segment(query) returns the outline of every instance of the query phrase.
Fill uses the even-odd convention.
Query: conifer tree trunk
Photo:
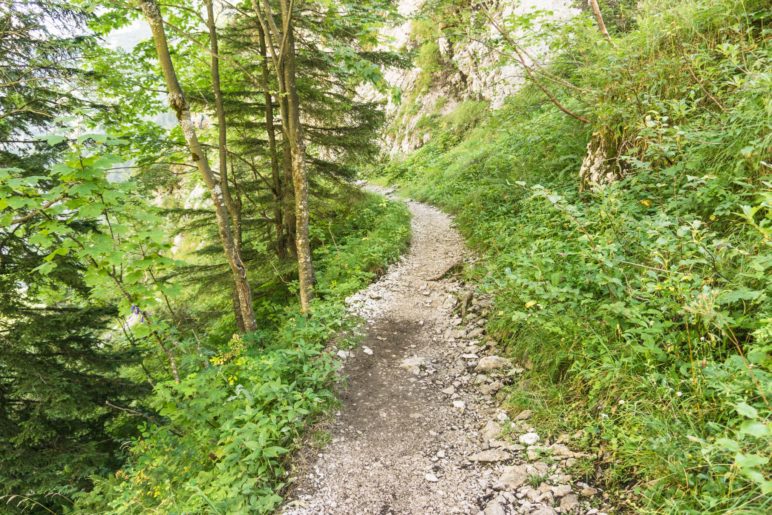
[[[241,216],[232,197],[228,180],[227,159],[227,128],[222,94],[220,82],[218,41],[215,22],[214,9],[212,0],[206,0],[207,23],[210,39],[211,62],[210,71],[218,129],[218,156],[219,182],[223,195],[223,201],[230,216],[234,245],[238,253],[241,254]],[[246,326],[238,292],[234,284],[232,299],[237,327],[239,332],[245,332]]]
[[[246,269],[241,256],[240,248],[236,245],[228,210],[225,204],[224,191],[211,169],[206,155],[199,141],[191,117],[189,106],[179,83],[169,51],[166,35],[160,10],[155,0],[139,0],[139,5],[149,24],[160,64],[168,90],[169,102],[176,115],[193,160],[201,175],[209,191],[215,210],[219,233],[226,258],[233,274],[234,284],[239,299],[240,313],[243,318],[245,329],[249,331],[257,330],[257,326],[252,304],[251,290],[248,283]]]
[[[274,210],[277,256],[281,259],[287,259],[287,240],[285,234],[284,197],[285,193],[281,175],[276,137],[273,106],[273,97],[270,91],[270,76],[265,35],[261,26],[258,25],[259,48],[262,62],[262,75],[264,92],[265,114],[266,131],[268,137],[271,166],[274,201]]]
[[[285,184],[293,185],[293,188],[285,188],[283,201],[284,209],[284,229],[285,239],[288,243],[291,255],[296,258],[297,256],[297,248],[294,243],[296,240],[296,224],[294,186],[292,172],[292,157],[289,139],[283,127],[284,137],[282,143],[282,169]],[[280,107],[282,120],[289,118],[289,111],[286,96],[282,95]]]
[[[252,0],[253,7],[265,34],[277,77],[282,105],[282,125],[285,141],[289,143],[289,161],[295,200],[295,247],[297,255],[300,291],[301,311],[307,315],[310,311],[310,302],[313,297],[314,273],[311,255],[309,229],[308,184],[305,156],[305,147],[300,119],[300,103],[297,91],[295,49],[292,19],[292,10],[293,4],[291,0],[279,0],[280,10],[281,30],[276,24],[269,0]]]
[[[305,146],[300,118],[299,99],[297,91],[295,61],[295,49],[292,23],[290,18],[289,7],[286,1],[282,1],[282,18],[288,17],[285,26],[287,27],[284,71],[285,85],[288,102],[289,117],[287,126],[292,160],[292,176],[295,195],[295,210],[296,226],[295,237],[297,252],[301,307],[302,311],[306,314],[310,309],[310,302],[313,296],[314,272],[311,254],[309,230],[308,184],[305,157]]]

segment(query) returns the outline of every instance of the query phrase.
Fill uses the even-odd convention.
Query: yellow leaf
[[[536,305],[537,303],[536,301],[532,300],[527,302],[526,301],[525,308],[527,309],[532,307]]]
[[[641,204],[646,207],[651,207],[652,203],[652,201],[648,199],[645,199],[640,201]]]

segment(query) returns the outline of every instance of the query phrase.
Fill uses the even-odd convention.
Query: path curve
[[[423,203],[406,201],[412,215],[412,238],[410,251],[377,282],[348,299],[350,311],[366,320],[364,340],[358,348],[337,353],[346,360],[343,370],[349,384],[342,394],[342,407],[329,428],[332,441],[310,460],[297,477],[281,513],[288,515],[348,514],[357,515],[486,513],[492,515],[512,513],[555,513],[550,504],[540,499],[519,501],[513,492],[502,498],[500,480],[504,465],[524,461],[516,456],[524,447],[497,440],[503,422],[510,423],[505,413],[497,410],[494,394],[519,371],[499,358],[488,357],[483,342],[484,318],[491,304],[486,300],[475,297],[458,280],[439,276],[469,256],[449,216]],[[552,470],[543,462],[536,471],[531,463],[527,472],[549,474]],[[552,494],[549,501],[562,501]],[[531,428],[512,426],[527,432]],[[480,369],[493,365],[487,372]]]

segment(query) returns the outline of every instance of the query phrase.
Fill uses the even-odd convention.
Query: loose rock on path
[[[361,348],[336,353],[344,362],[343,373],[348,379],[340,411],[330,426],[331,442],[301,470],[280,513],[287,515],[324,514],[505,514],[602,513],[591,505],[602,505],[599,493],[586,484],[573,482],[563,469],[579,456],[570,450],[567,436],[554,443],[543,441],[528,423],[529,411],[512,420],[496,406],[495,393],[521,371],[503,357],[491,355],[493,350],[483,344],[485,320],[491,301],[477,296],[446,272],[468,258],[461,236],[453,229],[450,217],[425,204],[408,201],[413,218],[411,251],[380,280],[349,299],[350,311],[366,320],[365,335]]]

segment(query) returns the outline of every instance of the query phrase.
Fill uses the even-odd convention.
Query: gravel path
[[[411,251],[380,280],[349,299],[350,310],[366,320],[363,345],[351,351],[338,351],[349,384],[342,394],[342,408],[330,426],[331,442],[301,468],[281,513],[288,515],[315,514],[467,514],[504,515],[516,513],[598,513],[599,493],[562,472],[578,456],[567,447],[570,438],[565,435],[556,443],[543,442],[528,424],[528,411],[511,420],[496,406],[495,393],[521,372],[502,357],[491,356],[485,342],[484,321],[491,303],[445,273],[468,258],[461,236],[453,229],[451,218],[434,208],[411,200],[408,205],[413,216]]]

